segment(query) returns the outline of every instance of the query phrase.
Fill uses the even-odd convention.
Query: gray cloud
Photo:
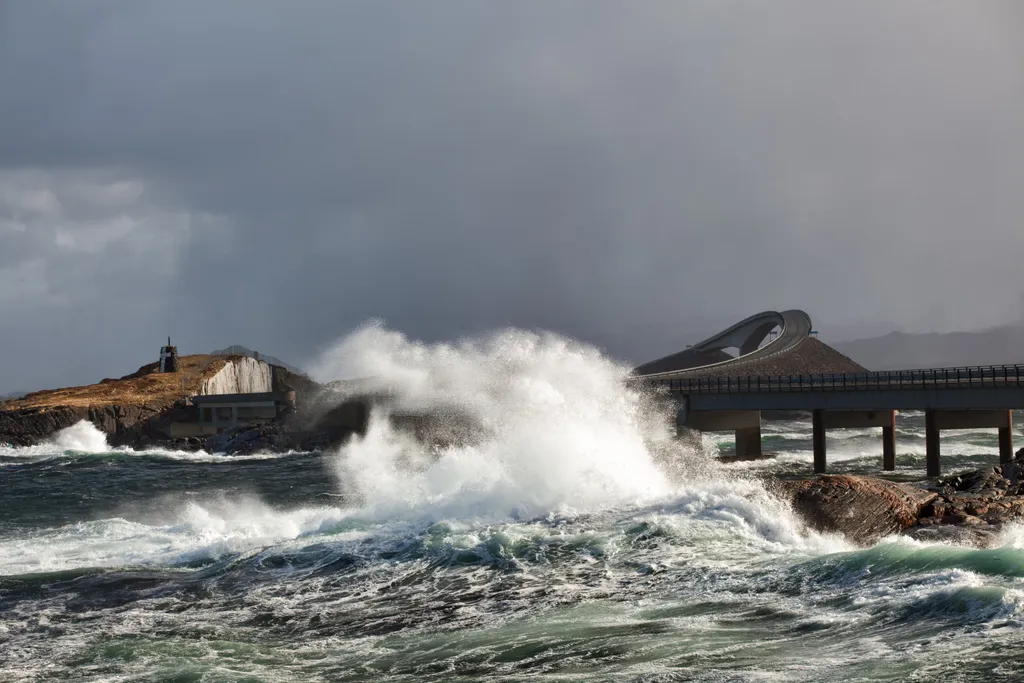
[[[1024,17],[1014,0],[968,5],[951,1],[751,3],[448,2],[419,6],[385,2],[95,2],[84,5],[18,0],[0,5],[0,311],[0,346],[18,361],[0,364],[0,388],[92,381],[146,362],[167,332],[188,352],[240,342],[298,362],[368,317],[380,317],[415,336],[437,339],[508,324],[562,330],[628,355],[673,351],[673,334],[685,321],[797,305],[834,324],[893,319],[910,329],[979,326],[1019,314],[1024,204]],[[82,340],[76,360],[52,361],[75,339]]]

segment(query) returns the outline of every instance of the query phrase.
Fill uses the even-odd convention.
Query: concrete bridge
[[[737,456],[755,457],[761,454],[761,411],[806,411],[812,413],[814,472],[825,472],[827,464],[825,432],[831,428],[882,427],[882,469],[894,470],[896,413],[901,410],[922,410],[926,417],[926,467],[928,476],[940,475],[940,432],[947,429],[998,428],[1000,461],[1007,462],[1013,458],[1012,410],[1024,408],[1024,365],[1010,365],[885,372],[853,372],[779,375],[743,374],[744,368],[754,368],[766,358],[784,359],[789,354],[795,354],[811,333],[810,320],[802,311],[758,314],[688,350],[639,366],[634,372],[635,380],[663,388],[677,399],[677,427],[708,431],[735,431]],[[720,351],[724,341],[741,351],[738,356],[700,365],[693,362],[713,351]],[[770,329],[781,330],[775,340],[763,343]]]

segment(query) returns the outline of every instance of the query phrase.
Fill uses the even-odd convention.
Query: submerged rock
[[[939,494],[915,487],[866,476],[838,475],[824,475],[812,480],[779,482],[781,491],[791,502],[793,509],[814,529],[826,532],[840,533],[856,543],[869,544],[885,536],[901,532],[915,525],[923,508],[936,499]]]
[[[267,452],[310,451],[323,451],[334,445],[330,434],[322,431],[297,431],[282,423],[269,423],[257,425],[239,427],[208,438],[205,443],[205,448],[208,452],[229,455],[240,455]]]
[[[1000,526],[987,524],[979,520],[974,524],[963,526],[954,524],[938,525],[925,525],[912,527],[904,533],[917,541],[946,543],[958,545],[966,545],[984,548],[995,544],[999,539]]]

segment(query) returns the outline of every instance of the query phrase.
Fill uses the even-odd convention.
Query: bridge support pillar
[[[994,428],[998,429],[1000,462],[1010,462],[1013,458],[1012,411],[983,409],[945,410],[928,409],[926,413],[926,468],[928,477],[939,476],[941,472],[940,461],[940,430],[949,429],[975,429]]]
[[[762,455],[761,429],[760,425],[752,427],[746,427],[735,429],[735,440],[736,456],[740,458],[747,457],[754,457]]]
[[[928,477],[938,477],[941,471],[940,462],[940,436],[937,411],[929,408],[926,412],[926,473]]]
[[[761,411],[716,410],[710,411],[683,411],[677,412],[677,435],[684,433],[683,430],[716,431],[733,431],[735,435],[736,458],[756,458],[762,455],[761,436]]]
[[[1012,411],[1008,411],[1007,425],[999,428],[999,439],[1000,463],[1007,463],[1011,462],[1014,456],[1013,449],[1012,419]]]
[[[826,446],[825,437],[827,429],[838,428],[858,428],[881,427],[883,432],[883,469],[893,470],[895,459],[895,410],[866,411],[860,410],[846,410],[828,411],[820,409],[812,411],[814,462],[814,472],[823,474],[826,470]]]
[[[813,441],[813,468],[815,473],[822,473],[826,472],[826,465],[825,410],[813,410],[812,415]]]
[[[883,454],[883,471],[895,471],[895,455],[896,451],[895,434],[896,411],[889,411],[888,424],[882,426]]]

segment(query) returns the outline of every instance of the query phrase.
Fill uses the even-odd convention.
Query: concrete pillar
[[[940,476],[941,469],[940,464],[940,435],[936,410],[929,408],[926,412],[926,473],[928,477],[936,477]]]
[[[1010,463],[1014,457],[1013,448],[1012,419],[1012,411],[1008,411],[1007,422],[1006,426],[999,428],[998,437],[999,441],[1000,463]]]
[[[739,457],[752,456],[762,456],[761,431],[760,425],[753,427],[749,427],[739,428],[735,430],[735,437],[736,455]]]
[[[826,446],[824,416],[824,410],[813,410],[812,415],[813,437],[813,468],[815,473],[822,473],[826,472]]]
[[[895,471],[895,454],[896,450],[895,441],[895,434],[896,412],[891,410],[888,419],[889,424],[883,426],[882,430],[883,450],[883,471]]]

